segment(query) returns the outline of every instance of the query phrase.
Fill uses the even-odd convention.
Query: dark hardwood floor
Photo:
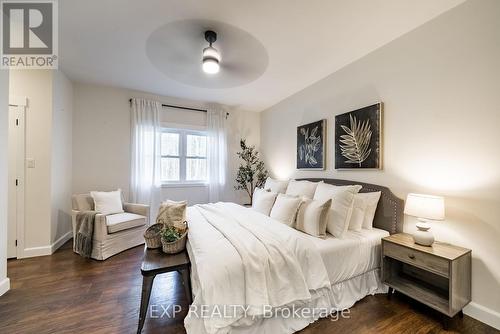
[[[143,247],[137,247],[122,253],[102,262],[82,258],[72,253],[70,241],[51,256],[8,261],[8,275],[11,280],[11,290],[0,298],[0,333],[135,333],[137,327],[142,278],[140,268],[143,252]],[[438,314],[425,306],[415,303],[397,293],[389,302],[384,295],[368,296],[351,308],[349,318],[337,320],[323,319],[313,324],[299,333],[303,334],[322,333],[443,333]],[[150,303],[158,306],[158,314],[170,304],[178,304],[183,306],[183,311],[173,319],[166,317],[151,318],[149,313],[142,333],[184,333],[183,320],[187,310],[186,300],[179,275],[175,273],[156,276]],[[470,333],[500,333],[500,332],[465,315],[464,319],[455,318],[451,323],[449,332]]]

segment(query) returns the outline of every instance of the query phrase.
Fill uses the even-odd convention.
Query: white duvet
[[[190,249],[196,262],[193,266],[196,270],[199,287],[194,287],[195,298],[185,322],[185,326],[188,334],[201,333],[220,334],[230,332],[233,327],[249,326],[265,317],[270,308],[275,310],[285,306],[310,304],[313,298],[330,293],[331,285],[321,255],[316,247],[311,241],[301,237],[301,233],[262,214],[232,203],[218,203],[194,206],[188,209]]]

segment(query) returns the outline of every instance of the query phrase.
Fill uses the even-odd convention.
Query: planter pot
[[[164,253],[169,254],[176,254],[181,252],[185,250],[187,239],[187,235],[188,231],[186,230],[182,236],[181,237],[181,238],[173,242],[166,242],[165,240],[161,239],[162,249]]]
[[[144,236],[145,241],[147,248],[153,249],[162,247],[161,238],[161,231],[164,225],[160,224],[153,224],[145,231]]]

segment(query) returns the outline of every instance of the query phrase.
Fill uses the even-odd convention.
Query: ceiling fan
[[[250,83],[261,76],[265,71],[269,63],[269,59],[266,49],[256,38],[249,33],[237,27],[222,22],[200,19],[189,19],[167,23],[151,33],[146,42],[146,53],[153,66],[169,78],[191,86],[212,89],[217,89],[235,87]]]

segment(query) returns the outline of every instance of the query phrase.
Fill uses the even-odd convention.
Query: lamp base
[[[433,234],[429,231],[430,227],[430,226],[427,222],[420,220],[416,225],[418,229],[412,236],[413,236],[414,242],[420,245],[427,246],[432,246],[435,240]]]

